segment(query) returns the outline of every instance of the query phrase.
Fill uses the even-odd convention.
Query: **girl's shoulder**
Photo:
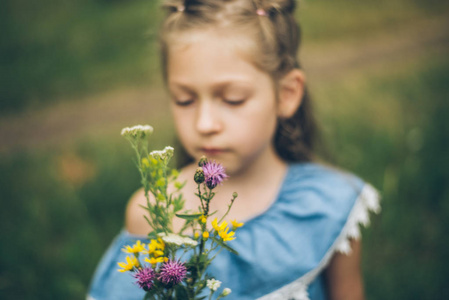
[[[336,189],[341,192],[347,192],[351,190],[359,190],[364,186],[365,182],[359,177],[349,172],[330,165],[316,162],[306,162],[304,163],[294,163],[289,165],[288,173],[285,180],[289,187],[293,189],[296,185],[298,188],[330,189]]]

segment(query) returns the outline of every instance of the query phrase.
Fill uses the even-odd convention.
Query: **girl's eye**
[[[237,106],[243,104],[245,101],[245,99],[223,99],[224,102],[230,105]]]
[[[193,99],[181,100],[175,99],[174,101],[177,106],[187,106],[193,103],[194,100]]]

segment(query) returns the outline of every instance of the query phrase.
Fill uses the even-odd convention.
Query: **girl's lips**
[[[221,148],[200,148],[200,151],[205,153],[207,157],[208,155],[210,156],[217,155],[226,152],[226,150]]]

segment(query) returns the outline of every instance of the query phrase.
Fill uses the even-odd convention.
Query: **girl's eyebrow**
[[[195,94],[195,91],[193,89],[189,88],[189,86],[185,84],[174,82],[169,82],[168,84],[169,90],[176,89],[181,90],[188,93],[193,94]]]
[[[218,91],[223,91],[228,88],[230,87],[245,88],[249,88],[252,86],[250,82],[246,81],[238,80],[234,80],[232,81],[227,81],[215,84],[212,89],[217,92]]]
[[[222,90],[230,86],[246,87],[250,87],[252,86],[250,82],[246,80],[226,80],[228,81],[219,82],[212,85],[211,89],[215,91],[220,90]],[[193,90],[188,84],[177,82],[169,82],[169,87],[178,88],[189,92],[193,92]]]

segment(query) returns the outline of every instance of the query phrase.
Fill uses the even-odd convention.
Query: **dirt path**
[[[63,102],[43,109],[25,112],[0,119],[0,154],[5,155],[16,150],[28,150],[63,143],[89,135],[118,133],[123,126],[139,123],[160,122],[168,117],[166,106],[168,101],[164,101],[166,97],[162,89],[153,87],[138,89],[128,89],[87,97],[78,101]],[[306,46],[303,51],[302,58],[308,77],[315,82],[335,80],[354,72],[362,72],[380,66],[392,66],[396,63],[417,59],[422,56],[440,53],[448,53],[449,47],[449,21],[442,19],[430,19],[404,25],[404,27],[376,36],[370,36],[362,39]]]

